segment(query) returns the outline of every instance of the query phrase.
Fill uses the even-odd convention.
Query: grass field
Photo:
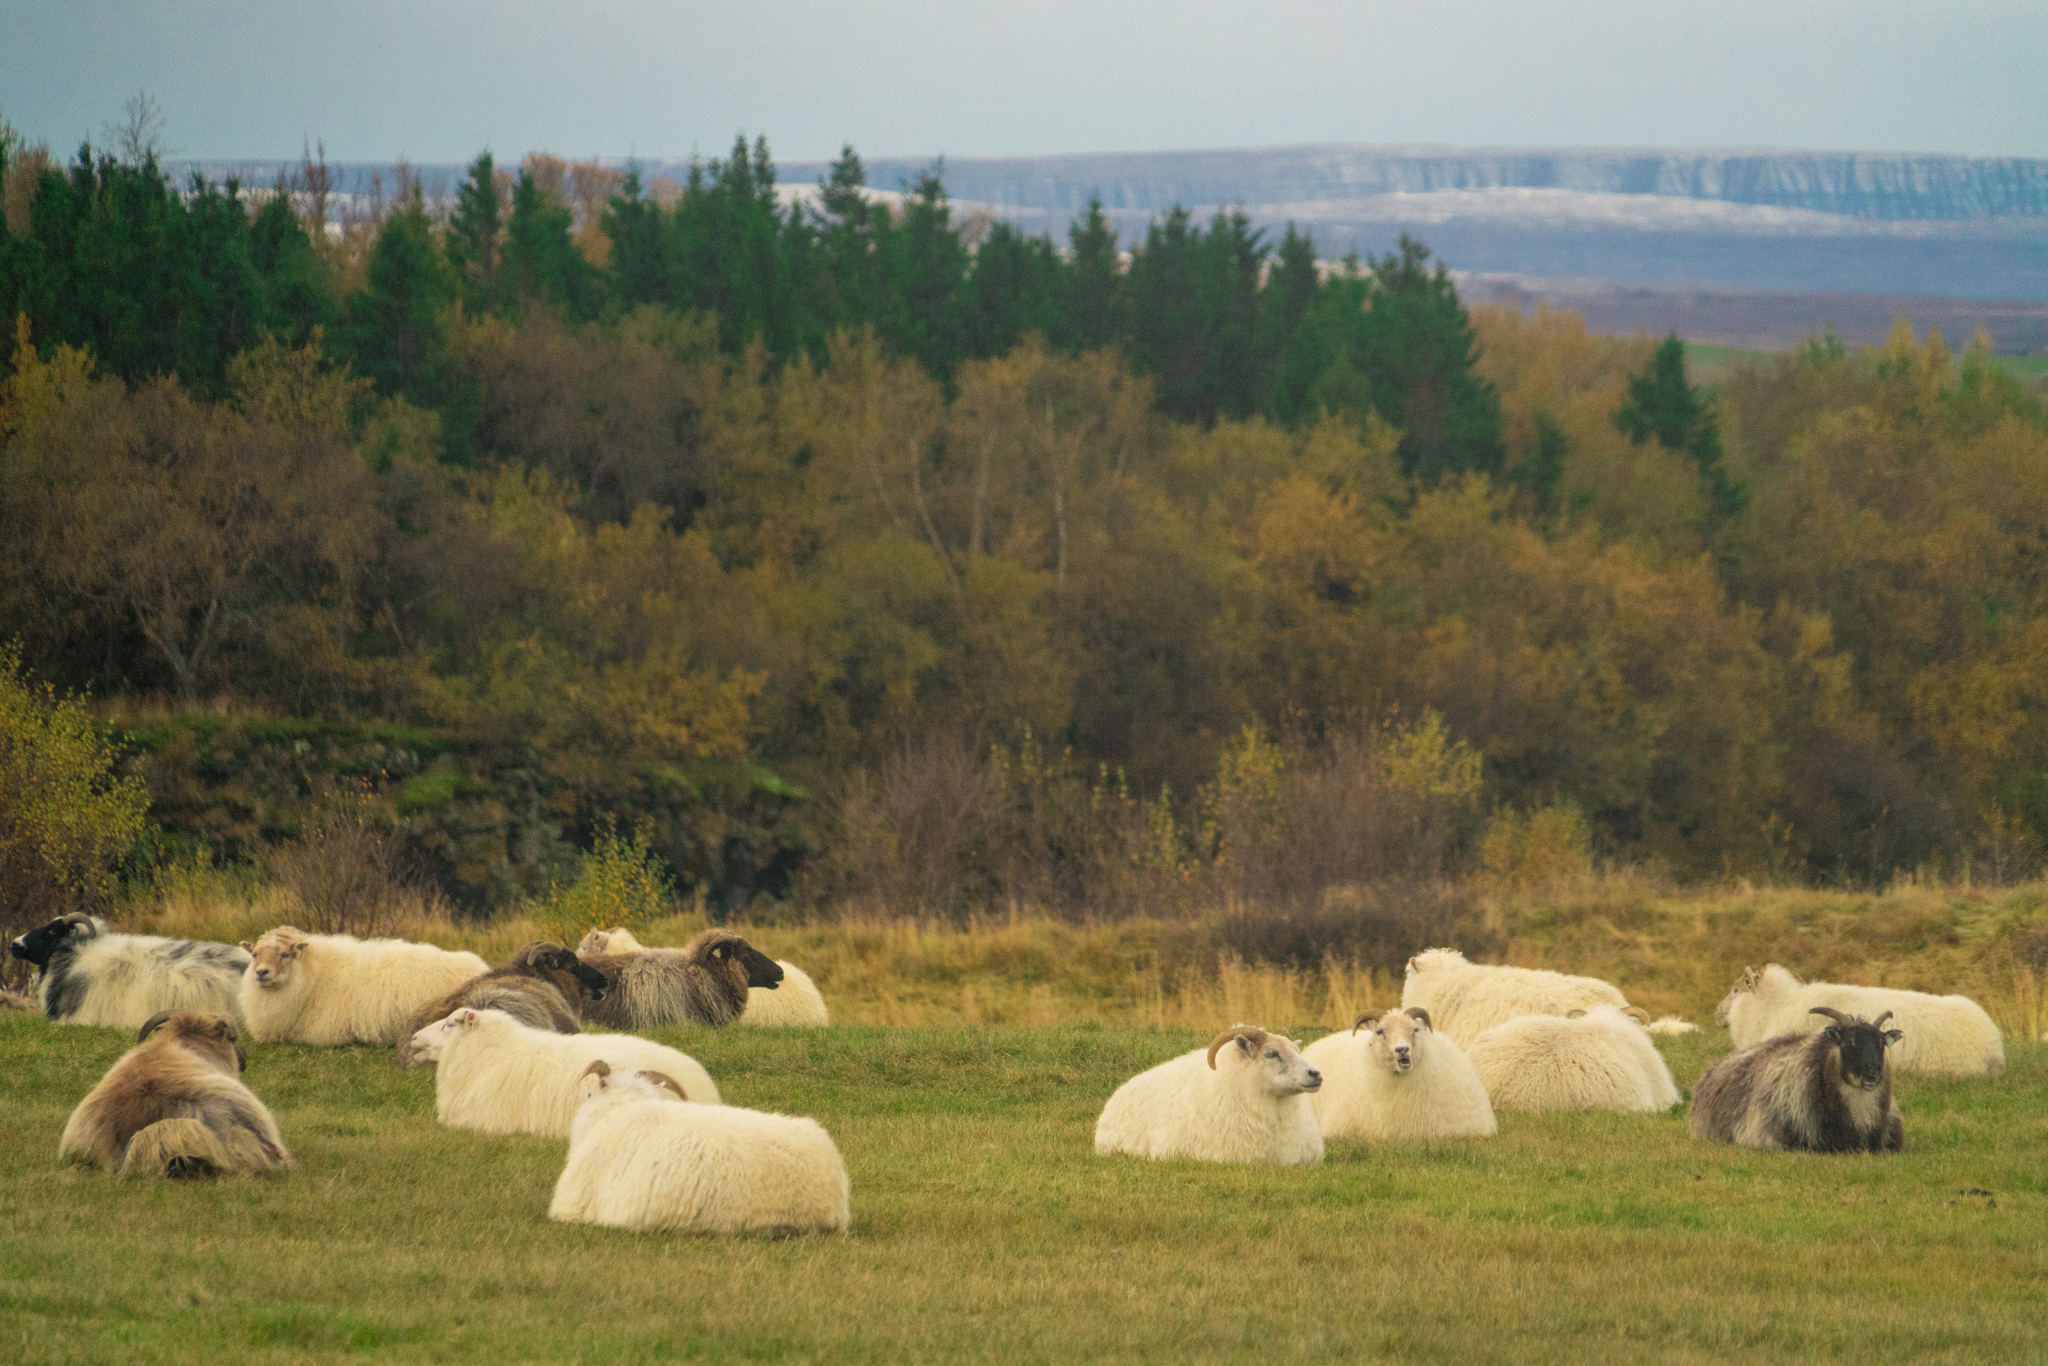
[[[655,1031],[708,1065],[730,1103],[816,1115],[840,1144],[853,1180],[854,1234],[784,1241],[671,1239],[549,1224],[544,1213],[566,1144],[453,1133],[433,1121],[432,1072],[401,1073],[387,1050],[255,1049],[246,1079],[275,1108],[298,1167],[279,1179],[142,1184],[54,1164],[66,1114],[129,1042],[121,1033],[0,1015],[0,1360],[33,1362],[798,1360],[1612,1362],[1749,1359],[1920,1362],[2039,1361],[2048,1350],[2048,1044],[2011,1045],[2011,1071],[1996,1083],[1902,1080],[1908,1151],[1886,1158],[1767,1154],[1691,1143],[1682,1116],[1504,1116],[1498,1139],[1395,1148],[1336,1142],[1320,1168],[1269,1170],[1097,1158],[1091,1128],[1104,1098],[1127,1076],[1206,1039],[1207,1031],[1114,1026]],[[1726,1042],[1715,1030],[1664,1043],[1681,1087],[1688,1088]]]

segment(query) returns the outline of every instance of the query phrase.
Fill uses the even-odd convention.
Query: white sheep
[[[1569,1011],[1602,1005],[1627,1006],[1621,990],[1602,980],[1544,970],[1469,963],[1458,949],[1431,949],[1408,959],[1401,1007],[1419,1006],[1428,1011],[1437,1032],[1467,1046],[1486,1030],[1526,1014],[1563,1016]]]
[[[1397,1014],[1374,1011],[1360,1015],[1350,1032],[1333,1034],[1310,1044],[1302,1053],[1323,1074],[1323,1084],[1313,1095],[1310,1103],[1324,1138],[1399,1140],[1494,1136],[1498,1125],[1486,1090],[1470,1062],[1454,1041],[1432,1029],[1427,1011],[1415,1006]]]
[[[700,1103],[686,1085],[648,1069],[626,1074],[599,1061],[589,1065],[571,1130],[568,1157],[549,1208],[550,1219],[654,1232],[714,1234],[844,1232],[850,1227],[850,1185],[843,1161],[828,1133],[813,1119]]]
[[[1624,1113],[1667,1111],[1679,1101],[1676,1084],[1646,1030],[1647,1015],[1638,1009],[1603,1005],[1565,1016],[1528,1015],[1497,1025],[1475,1039],[1466,1051],[1496,1110],[1529,1111],[1607,1110]]]
[[[1321,1074],[1303,1057],[1298,1045],[1283,1036],[1241,1024],[1221,1033],[1209,1046],[1169,1060],[1125,1082],[1109,1099],[1098,1121],[1094,1143],[1099,1154],[1126,1153],[1151,1158],[1185,1157],[1214,1162],[1291,1165],[1321,1162],[1325,1147],[1307,1094],[1322,1086]]]
[[[501,1010],[463,1008],[415,1033],[410,1046],[414,1058],[437,1064],[436,1103],[438,1120],[449,1127],[495,1134],[529,1134],[568,1138],[582,1096],[580,1080],[591,1064],[600,1060],[620,1071],[649,1070],[675,1078],[693,1102],[719,1105],[719,1093],[708,1073],[695,1059],[673,1048],[629,1034],[561,1034],[526,1026]]]
[[[1680,1036],[1695,1033],[1700,1029],[1698,1025],[1676,1016],[1667,1015],[1658,1018],[1647,1026],[1648,1032],[1653,1035],[1662,1036]]]
[[[1740,1050],[1779,1034],[1821,1031],[1829,1018],[1811,1013],[1821,1007],[1871,1020],[1886,1010],[1892,1012],[1905,1038],[1890,1050],[1891,1065],[1899,1072],[1996,1078],[2007,1069],[2001,1032],[1981,1006],[1962,995],[1939,996],[1915,991],[1803,981],[1779,964],[1769,964],[1761,973],[1746,971],[1716,1009],[1716,1021],[1729,1029],[1733,1045]]]
[[[11,954],[41,969],[38,997],[44,1013],[54,1022],[134,1029],[161,1012],[221,1013],[242,1022],[236,993],[251,955],[231,944],[113,933],[102,918],[72,912],[12,941]]]
[[[830,1025],[829,1010],[813,980],[792,962],[775,960],[784,973],[781,983],[774,987],[750,986],[744,1010],[733,1023],[744,1026],[777,1027]],[[625,927],[589,931],[578,944],[578,956],[596,958],[645,951],[645,946]]]
[[[359,940],[346,934],[308,935],[291,926],[279,926],[250,945],[251,961],[240,986],[239,1004],[254,1041],[331,1046],[355,1043],[392,1044],[401,1040],[413,1011],[490,970],[479,955],[394,939]]]

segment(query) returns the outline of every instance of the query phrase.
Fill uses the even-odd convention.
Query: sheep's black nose
[[[28,952],[23,942],[18,939],[10,943],[10,952],[12,956],[24,959],[28,957]]]

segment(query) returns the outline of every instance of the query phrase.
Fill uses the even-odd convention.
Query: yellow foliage
[[[669,911],[674,890],[659,860],[638,835],[623,839],[612,826],[601,827],[591,851],[585,856],[577,879],[567,887],[551,886],[547,894],[526,904],[526,913],[548,937],[573,949],[589,930],[616,927],[641,928]]]

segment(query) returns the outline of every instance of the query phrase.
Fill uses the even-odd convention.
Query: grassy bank
[[[2018,1045],[2000,1082],[1903,1082],[1908,1151],[1886,1159],[1772,1155],[1690,1143],[1679,1116],[1503,1116],[1500,1138],[1397,1149],[1335,1142],[1323,1167],[1283,1172],[1095,1157],[1091,1124],[1122,1079],[1207,1037],[1204,1032],[1121,1027],[656,1031],[709,1065],[730,1102],[817,1115],[838,1139],[853,1179],[855,1231],[850,1238],[717,1242],[554,1226],[543,1215],[567,1145],[448,1132],[433,1121],[432,1073],[401,1073],[385,1050],[256,1049],[247,1078],[275,1109],[299,1165],[283,1178],[186,1185],[132,1183],[53,1164],[67,1111],[128,1043],[123,1035],[14,1015],[0,1022],[0,1357],[27,1362],[614,1360],[1044,1361],[1383,1360],[1460,1362],[1701,1361],[1743,1357],[1916,1363],[2036,1359],[2048,1344],[2037,1297],[2048,1268],[2048,1045]],[[1687,1088],[1724,1045],[1712,1031],[1666,1044],[1678,1081]]]
[[[1710,1022],[1713,1008],[1743,968],[1779,961],[1805,977],[1971,995],[1984,1004],[2011,1039],[2039,1039],[2048,1028],[2048,883],[1997,890],[1902,885],[1883,893],[1741,888],[1686,891],[1627,875],[1608,875],[1535,892],[1474,895],[1468,934],[1450,940],[1475,958],[1602,976],[1651,1012]],[[1210,1030],[1239,1019],[1291,1028],[1348,1025],[1358,1012],[1399,1002],[1399,969],[1334,959],[1294,966],[1246,959],[1231,949],[1231,926],[1258,920],[1257,909],[1240,909],[1189,923],[1144,917],[1081,927],[1029,914],[960,924],[856,913],[802,922],[733,925],[766,952],[800,964],[819,983],[838,1022],[908,1027],[1002,1024],[1041,1027],[1080,1022]],[[123,908],[113,920],[134,931],[237,941],[293,919],[297,909],[279,889],[215,882]],[[516,916],[483,922],[417,916],[392,928],[400,934],[479,952],[495,963],[544,932]],[[686,912],[652,924],[639,937],[653,945],[680,944],[706,922]],[[1385,963],[1424,945],[1393,945]]]

